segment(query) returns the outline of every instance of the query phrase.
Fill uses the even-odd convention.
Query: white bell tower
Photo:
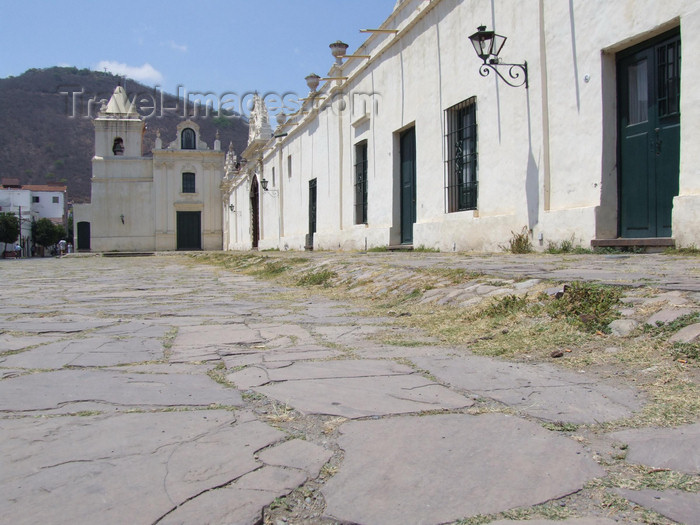
[[[98,117],[94,119],[95,131],[95,157],[105,159],[117,157],[127,157],[131,158],[142,157],[142,141],[145,124],[136,111],[135,104],[129,101],[126,91],[122,86],[117,86],[107,105],[102,107]]]

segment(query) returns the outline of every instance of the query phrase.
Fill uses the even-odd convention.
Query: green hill
[[[99,109],[99,103],[88,103],[89,99],[108,99],[122,78],[111,74],[76,68],[55,67],[44,69],[31,69],[19,76],[0,79],[0,178],[18,178],[22,184],[44,184],[48,182],[64,182],[68,187],[68,198],[76,202],[87,202],[90,198],[91,160],[94,154],[94,128],[88,112],[94,117]],[[176,126],[184,117],[183,101],[128,79],[124,85],[130,97],[137,96],[137,108],[142,115],[156,113],[147,119],[143,150],[145,155],[150,155],[159,128],[164,146],[175,139]],[[195,119],[200,127],[203,140],[212,147],[218,129],[223,149],[232,141],[237,152],[241,152],[246,146],[248,130],[247,120],[234,115],[218,118],[201,116]],[[178,111],[161,111],[161,101],[166,109],[178,107]],[[147,109],[154,101],[156,106],[154,110]]]

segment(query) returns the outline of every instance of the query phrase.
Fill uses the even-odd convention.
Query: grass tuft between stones
[[[335,272],[328,270],[322,270],[314,272],[313,271],[303,274],[297,281],[297,286],[319,286],[330,287],[330,280],[338,276]]]

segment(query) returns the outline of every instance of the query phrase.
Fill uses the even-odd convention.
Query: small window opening
[[[114,141],[112,150],[115,156],[116,155],[123,155],[124,151],[124,147],[122,138],[118,137],[114,139]]]
[[[194,130],[190,128],[186,128],[182,130],[181,137],[181,149],[185,149],[192,150],[196,149],[196,136]]]
[[[195,173],[187,172],[182,173],[182,193],[196,193],[195,182]]]

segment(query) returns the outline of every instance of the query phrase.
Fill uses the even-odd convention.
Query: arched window
[[[114,141],[112,150],[115,156],[116,155],[123,155],[124,151],[124,147],[122,138],[118,137],[114,139]]]
[[[196,138],[194,130],[190,128],[186,128],[182,130],[181,137],[181,149],[196,149]]]

